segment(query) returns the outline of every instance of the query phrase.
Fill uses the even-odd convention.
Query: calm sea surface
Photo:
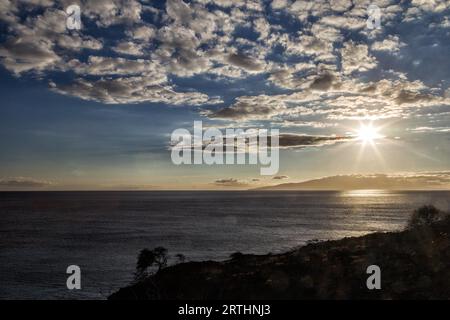
[[[137,254],[143,248],[166,247],[172,255],[182,253],[190,260],[225,259],[232,253],[237,251],[260,254],[281,252],[304,244],[309,240],[337,239],[348,236],[357,236],[373,232],[398,230],[403,228],[410,213],[420,205],[432,204],[444,210],[450,210],[450,192],[399,192],[377,191],[327,192],[264,191],[260,192],[44,192],[0,193],[0,299],[17,298],[27,299],[104,298],[113,291],[129,283],[132,279]],[[68,291],[66,287],[66,267],[71,264],[80,265],[82,272],[82,290]]]

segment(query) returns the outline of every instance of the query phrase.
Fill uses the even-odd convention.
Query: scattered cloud
[[[240,54],[230,54],[227,58],[226,60],[231,64],[235,66],[240,67],[248,71],[259,71],[263,70],[263,65],[257,62],[255,62],[255,60],[250,57]]]
[[[64,94],[75,95],[87,100],[92,100],[109,104],[124,103],[160,102],[172,105],[194,105],[213,104],[220,103],[221,99],[211,98],[204,94],[197,92],[177,92],[170,86],[164,86],[154,82],[156,80],[149,77],[137,76],[139,77],[123,77],[112,79],[102,79],[95,81],[91,81],[80,78],[68,85],[58,84],[51,82],[50,85],[54,91]]]
[[[143,45],[139,44],[129,41],[119,42],[113,49],[114,51],[120,54],[137,56],[141,56],[145,53],[143,52],[144,48]]]
[[[243,187],[248,186],[248,183],[232,178],[224,178],[226,179],[221,179],[214,181],[214,184],[218,186],[227,187]]]
[[[377,51],[384,51],[392,53],[397,53],[400,49],[400,48],[405,46],[407,44],[400,42],[400,41],[398,36],[394,36],[390,35],[385,39],[378,41],[374,42],[371,46],[371,49]]]
[[[278,97],[274,97],[263,95],[259,96],[250,97],[250,96],[239,97],[236,102],[232,106],[223,108],[216,111],[209,111],[205,112],[205,115],[212,119],[243,120],[250,120],[269,119],[275,115],[279,114],[281,111],[287,109],[283,102],[284,101],[279,101]]]
[[[285,175],[278,175],[280,176],[275,176],[271,179],[278,180],[288,179],[289,177]]]
[[[411,129],[409,129],[410,131],[418,133],[430,132],[439,133],[446,133],[450,132],[450,127],[431,127],[421,126],[423,127],[418,127]]]
[[[310,85],[309,88],[313,90],[317,90],[326,91],[331,88],[332,85],[334,80],[334,76],[331,74],[327,73],[317,77]]]
[[[305,90],[288,94],[274,95],[242,96],[237,98],[234,104],[222,108],[205,110],[203,114],[209,118],[234,121],[242,121],[271,120],[275,123],[298,122],[304,126],[309,123],[316,127],[327,127],[338,121],[349,119],[354,120],[367,120],[393,118],[407,118],[419,112],[424,108],[438,110],[443,105],[450,105],[450,99],[439,92],[438,88],[428,88],[422,81],[408,81],[400,78],[393,80],[386,79],[374,82],[362,82],[345,79],[340,79],[333,75],[325,74],[304,79],[306,88],[313,88],[317,90]]]
[[[171,105],[223,105],[202,111],[209,119],[241,122],[268,120],[280,123],[295,122],[318,128],[324,128],[346,119],[408,118],[422,108],[437,108],[450,103],[445,93],[449,79],[438,79],[448,82],[438,83],[419,73],[422,52],[429,52],[438,46],[441,50],[433,53],[443,64],[442,69],[449,69],[445,53],[449,49],[445,42],[450,6],[445,0],[404,2],[384,1],[377,3],[382,12],[382,28],[373,30],[366,27],[368,1],[328,1],[276,0],[267,5],[258,0],[236,2],[229,0],[195,0],[191,1],[169,0],[161,5],[135,0],[81,1],[83,28],[75,32],[66,29],[65,1],[19,1],[1,1],[0,20],[6,25],[8,32],[0,43],[0,60],[4,67],[16,76],[25,76],[30,73],[49,80],[52,89],[60,93],[109,104],[144,103],[150,102]],[[243,82],[243,90],[238,93],[226,84]],[[207,86],[195,86],[196,78],[209,81]],[[209,87],[220,88],[222,97]],[[396,28],[400,20],[403,28]],[[420,34],[427,34],[426,42]],[[246,91],[254,83],[255,89]]]
[[[362,72],[370,70],[377,66],[377,62],[375,58],[369,54],[368,47],[366,44],[358,44],[350,40],[350,41],[345,43],[343,48],[341,49],[342,63],[342,70],[344,75],[349,75],[355,72]]]
[[[2,57],[2,62],[5,68],[16,74],[20,74],[22,72],[32,70],[41,71],[47,68],[53,67],[61,59],[52,49],[52,45],[50,42],[42,41],[36,41],[35,39],[24,36],[19,38],[10,38],[0,46],[0,57]]]

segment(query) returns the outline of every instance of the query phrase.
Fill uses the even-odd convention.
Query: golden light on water
[[[355,190],[349,190],[343,191],[339,194],[343,197],[357,198],[364,197],[385,197],[391,194],[392,192],[388,190],[378,189],[359,189]]]

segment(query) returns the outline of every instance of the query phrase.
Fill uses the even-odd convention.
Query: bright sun
[[[382,138],[382,137],[383,136],[378,133],[379,129],[375,128],[371,125],[361,125],[361,126],[357,132],[357,139],[363,141],[364,143],[368,142],[372,142],[377,139]]]

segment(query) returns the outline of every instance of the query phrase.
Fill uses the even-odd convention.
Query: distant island
[[[300,248],[281,254],[256,255],[236,253],[227,261],[186,262],[163,268],[127,287],[121,289],[111,295],[108,299],[196,299],[200,300],[219,299],[450,299],[450,269],[448,264],[450,260],[450,218],[431,206],[425,206],[414,213],[406,230],[401,232],[385,233],[375,233],[360,237],[346,238],[340,240],[312,243]],[[380,266],[381,274],[381,289],[368,289],[366,282],[369,276],[366,269],[372,265]]]
[[[275,185],[256,188],[251,190],[357,190],[372,189],[395,190],[450,190],[450,182],[447,176],[441,177],[424,173],[415,175],[388,175],[384,174],[362,175],[341,175],[325,177],[296,183],[284,183]]]

